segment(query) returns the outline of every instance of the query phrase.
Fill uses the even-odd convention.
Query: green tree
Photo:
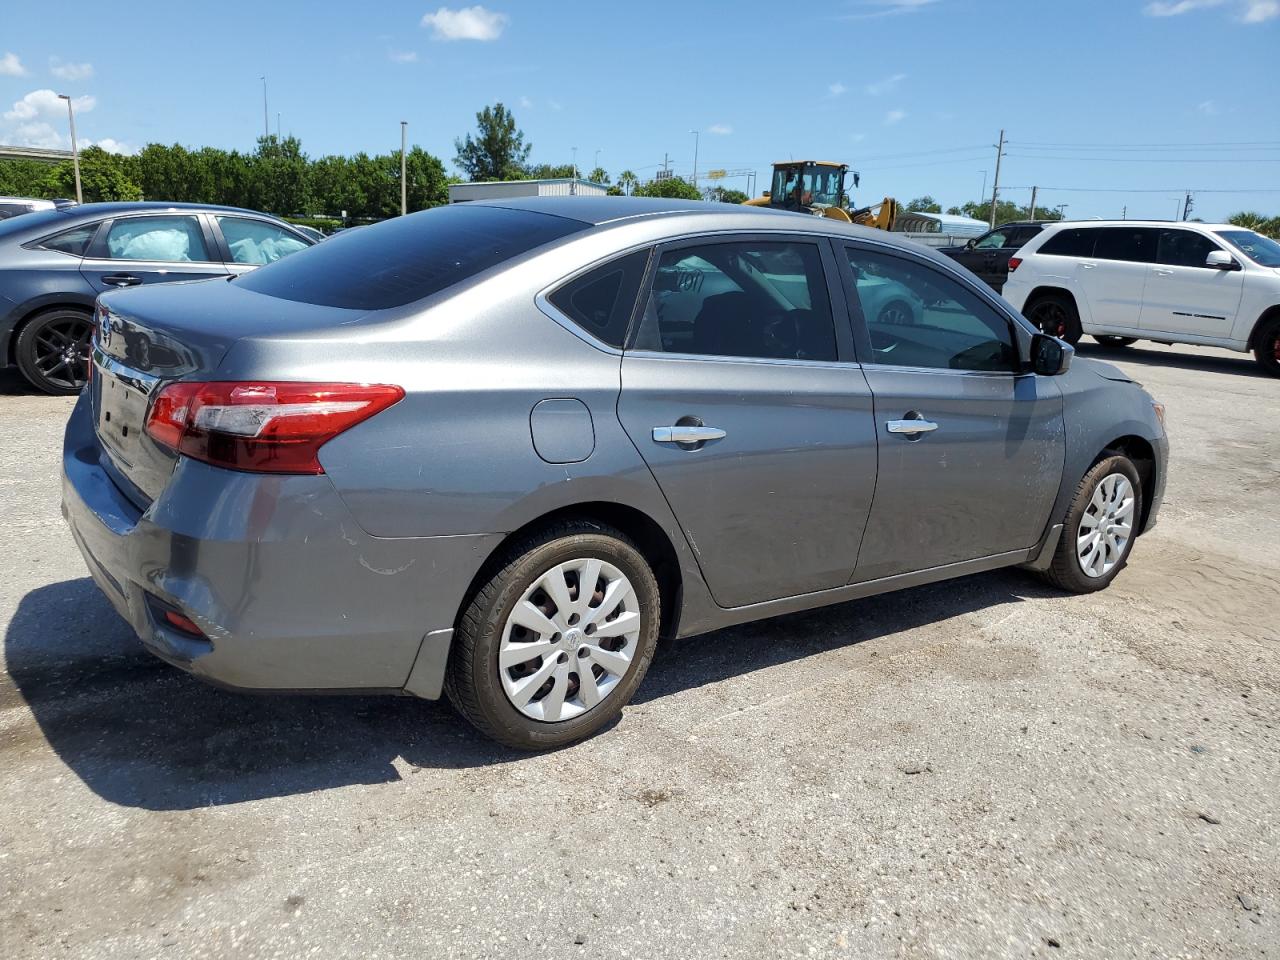
[[[623,171],[619,176],[617,184],[628,195],[632,195],[639,184],[639,180],[636,174],[629,169]]]
[[[933,213],[937,214],[942,212],[942,206],[930,195],[925,195],[909,201],[903,208],[903,212],[916,212]]]
[[[134,201],[143,199],[142,190],[133,176],[134,158],[108,152],[95,145],[80,151],[79,157],[83,198],[85,202],[118,201]],[[75,178],[73,162],[63,161],[51,169],[46,182],[53,196],[75,197]]]
[[[633,192],[633,196],[640,196],[698,200],[702,199],[700,191],[690,183],[679,177],[674,176],[660,180],[654,180],[636,187]]]
[[[291,136],[281,139],[272,134],[258,139],[257,148],[249,162],[249,192],[250,206],[256,209],[279,214],[302,213],[308,209],[308,161],[297,138]]]
[[[51,199],[62,194],[56,194],[50,179],[51,167],[48,163],[23,159],[0,159],[0,195]]]
[[[408,152],[406,160],[407,201],[409,212],[421,210],[448,203],[448,182],[442,161],[418,146],[414,146]]]
[[[1269,218],[1262,214],[1255,211],[1243,211],[1228,217],[1228,223],[1271,236],[1276,236],[1275,228],[1280,225],[1280,218],[1273,217]]]
[[[472,181],[486,181],[520,179],[532,145],[525,142],[523,131],[518,129],[513,116],[500,101],[492,107],[487,106],[477,114],[477,136],[468,135],[454,141],[456,152],[454,163],[465,172]]]
[[[597,166],[590,173],[587,177],[588,181],[608,186],[611,182],[610,176],[604,168]]]
[[[998,201],[995,222],[997,226],[1008,222],[1029,219],[1031,215],[1027,208],[1009,201]],[[989,199],[984,201],[970,201],[959,207],[952,207],[947,212],[989,222],[991,206]],[[1037,206],[1033,219],[1049,221],[1062,219],[1061,212]]]
[[[566,179],[575,177],[575,167],[571,164],[549,164],[543,163],[524,167],[519,178],[524,179]]]
[[[735,189],[719,186],[715,186],[706,190],[706,199],[713,201],[737,204],[745,203],[749,198],[745,192]]]

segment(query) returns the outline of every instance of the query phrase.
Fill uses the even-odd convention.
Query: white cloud
[[[907,78],[907,74],[903,73],[898,73],[883,79],[866,85],[865,91],[868,95],[875,96],[880,96],[893,90],[902,81]]]
[[[388,50],[388,59],[395,63],[412,63],[418,61],[418,55],[416,51],[410,51]]]
[[[1156,0],[1145,5],[1144,12],[1147,16],[1158,17],[1166,17],[1177,16],[1198,9],[1221,6],[1227,0]]]
[[[884,121],[885,125],[894,125],[906,118],[907,114],[904,110],[898,109],[887,111]]]
[[[518,103],[519,106],[525,109],[532,109],[534,106],[533,101],[527,96],[520,96]]]
[[[867,19],[915,13],[921,11],[939,0],[861,0],[860,6],[865,8],[864,12],[845,15],[842,19]]]
[[[40,89],[29,93],[14,103],[12,109],[4,113],[4,119],[14,121],[28,121],[47,116],[66,116],[66,105],[52,89]],[[96,105],[96,99],[92,96],[87,95],[73,98],[72,103],[78,113],[88,112]]]
[[[104,138],[97,141],[84,141],[82,145],[85,146],[95,145],[100,148],[109,153],[125,155],[131,155],[138,152],[138,148],[130,144],[110,138]]]
[[[1209,99],[1198,104],[1196,109],[1201,113],[1205,115],[1212,116],[1219,114],[1221,111],[1216,101]]]
[[[1245,23],[1260,23],[1280,16],[1280,3],[1275,0],[1250,0],[1244,4],[1245,8],[1240,19]]]
[[[94,69],[91,63],[78,63],[64,62],[56,57],[50,57],[50,71],[54,76],[64,80],[75,81],[87,79],[93,76]]]
[[[3,56],[0,56],[0,76],[23,76],[27,74],[27,71],[20,61],[17,55],[11,52],[5,52]]]
[[[732,126],[722,123],[712,124],[708,129],[709,132],[716,135],[727,135],[732,134],[733,130]]]
[[[1261,23],[1280,17],[1280,0],[1154,0],[1146,4],[1143,11],[1147,16],[1163,18],[1173,17],[1200,10],[1229,6],[1234,12],[1236,19],[1245,24]]]
[[[3,114],[3,120],[9,123],[0,126],[0,139],[21,146],[61,149],[69,148],[70,144],[66,103],[60,99],[53,90],[41,89],[29,93],[20,100],[13,103],[12,108]],[[77,114],[91,111],[97,102],[91,95],[73,98],[73,104]]]
[[[847,92],[847,86],[841,82],[836,82],[829,85],[828,89],[830,96],[837,97]]]
[[[509,21],[507,14],[490,11],[480,5],[453,10],[442,6],[434,13],[424,15],[420,26],[432,28],[435,38],[445,40],[468,40],[491,41],[499,37]]]

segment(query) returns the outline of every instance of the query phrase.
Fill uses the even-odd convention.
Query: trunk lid
[[[96,432],[104,452],[103,465],[119,488],[142,510],[163,491],[178,459],[173,451],[152,441],[145,429],[150,402],[158,389],[175,380],[218,380],[218,367],[236,342],[253,335],[276,334],[333,326],[335,311],[246,291],[225,279],[138,287],[102,295],[96,305],[92,376],[89,391]],[[339,311],[358,318],[359,311]],[[286,370],[278,379],[290,379]]]

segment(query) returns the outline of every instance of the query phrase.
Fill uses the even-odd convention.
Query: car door
[[[211,218],[215,226],[221,257],[232,274],[239,274],[280,259],[314,244],[311,239],[266,220],[236,215],[212,214]]]
[[[619,417],[680,522],[716,603],[731,607],[841,586],[852,574],[875,485],[877,452],[870,390],[852,354],[852,338],[846,318],[835,324],[835,313],[844,310],[831,245],[824,238],[772,235],[722,235],[660,246],[637,328],[622,360]]]
[[[80,265],[80,271],[98,293],[112,289],[148,283],[200,279],[228,274],[227,269],[213,253],[213,247],[207,225],[201,215],[194,213],[150,213],[142,215],[113,218],[99,230]]]
[[[997,282],[1002,283],[1007,274],[1007,256],[1002,252],[1011,242],[1014,228],[1006,226],[992,231],[978,238],[972,247],[963,252],[955,259],[985,282],[993,286]],[[1003,256],[1004,270],[1002,275],[999,271],[999,259]]]
[[[1013,320],[965,282],[921,258],[864,244],[843,244],[842,267],[852,303],[857,306],[854,331],[862,366],[873,395],[879,450],[879,480],[853,580],[863,582],[1030,548],[1041,538],[1059,488],[1065,453],[1061,390],[1052,378],[1021,371],[1022,341]],[[892,323],[878,319],[869,301],[886,282],[909,290],[924,308]]]
[[[1147,281],[1148,268],[1155,260],[1157,230],[1153,227],[1092,227],[1087,232],[1093,235],[1092,256],[1080,260],[1077,265],[1077,277],[1080,289],[1088,302],[1091,326],[1115,332],[1136,334],[1139,330],[1144,292]]]
[[[1206,235],[1187,228],[1171,227],[1158,230],[1155,264],[1149,266],[1144,291],[1140,325],[1144,334],[1188,335],[1226,339],[1230,337],[1237,315],[1243,291],[1243,271],[1225,270],[1206,266],[1206,259],[1211,251],[1226,249]]]

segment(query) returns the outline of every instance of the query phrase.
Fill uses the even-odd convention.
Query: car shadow
[[[0,369],[0,396],[37,396],[42,394],[27,381],[16,368]]]
[[[1077,346],[1077,351],[1083,356],[1109,362],[1122,362],[1153,366],[1271,379],[1270,375],[1259,366],[1251,354],[1237,354],[1233,356],[1206,355],[1178,351],[1177,345],[1171,349],[1154,349],[1144,348],[1141,341],[1128,347],[1107,347],[1103,345],[1081,341]]]
[[[95,793],[113,803],[153,810],[178,810],[300,794],[348,785],[392,782],[418,770],[467,768],[519,761],[529,755],[497,745],[470,728],[446,703],[391,696],[270,696],[236,693],[212,687],[148,655],[88,577],[44,586],[23,596],[4,636],[8,679],[0,675],[0,710],[27,704],[42,735],[61,760]],[[663,645],[635,699],[644,703],[768,667],[978,610],[1052,593],[1018,571],[1000,571],[740,626]]]

